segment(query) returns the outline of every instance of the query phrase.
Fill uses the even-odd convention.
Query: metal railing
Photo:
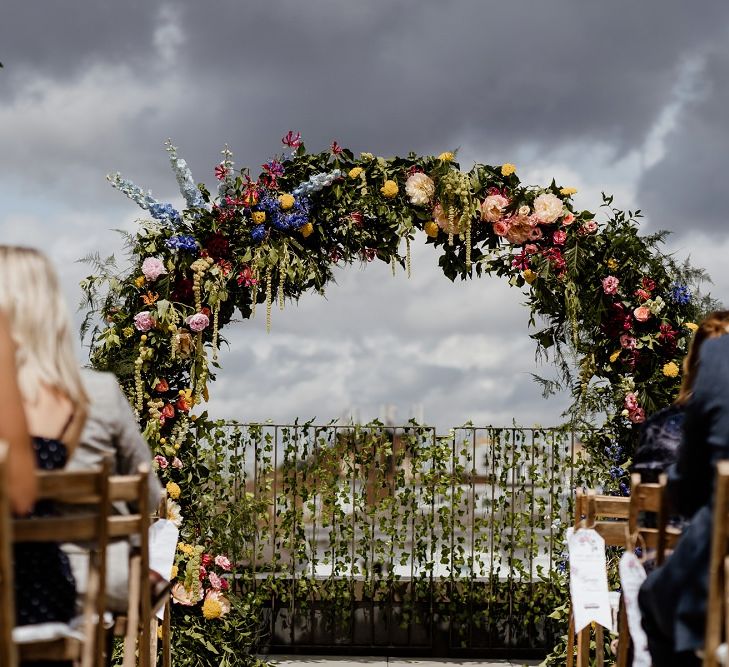
[[[200,442],[202,458],[214,473],[210,490],[221,510],[209,524],[239,565],[236,582],[239,592],[265,600],[267,646],[270,651],[350,651],[453,655],[463,653],[485,655],[538,653],[552,646],[556,627],[547,615],[563,601],[565,579],[561,571],[564,530],[572,521],[572,494],[576,484],[594,484],[581,451],[581,434],[558,428],[459,427],[442,436],[429,427],[410,424],[404,426],[272,425],[225,423],[208,442]]]

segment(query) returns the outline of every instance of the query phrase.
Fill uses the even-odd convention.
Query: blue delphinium
[[[180,222],[181,218],[179,212],[170,204],[155,203],[155,204],[150,205],[149,210],[152,216],[156,219],[164,221],[168,221],[176,224]]]
[[[262,241],[265,237],[266,233],[265,225],[260,224],[253,227],[251,231],[251,237],[253,241],[258,242]]]
[[[190,235],[176,235],[167,240],[166,243],[167,247],[174,250],[181,250],[192,253],[198,251],[198,245],[196,239]]]
[[[292,192],[293,196],[309,195],[319,191],[326,187],[331,186],[335,180],[342,175],[342,170],[336,169],[328,173],[320,173],[312,175],[307,181],[297,186]]]
[[[195,183],[190,170],[185,160],[177,156],[176,148],[169,139],[166,143],[166,149],[170,156],[170,161],[173,168],[180,191],[184,198],[189,208],[200,208],[205,206],[205,202],[200,192]]]
[[[686,285],[675,282],[671,285],[670,292],[670,297],[675,304],[682,305],[687,305],[691,300],[692,296],[691,292]]]
[[[128,197],[144,210],[148,210],[154,218],[166,222],[179,223],[181,219],[179,212],[169,203],[162,204],[152,197],[151,192],[145,192],[131,181],[122,178],[120,174],[117,173],[112,175],[108,175],[107,178],[112,186],[117,189]]]

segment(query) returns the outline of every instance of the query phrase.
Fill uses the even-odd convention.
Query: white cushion
[[[59,622],[52,622],[19,626],[14,628],[12,632],[12,638],[15,644],[30,644],[50,642],[66,638],[82,641],[84,637],[83,632],[84,616],[80,615],[75,617],[67,624]],[[103,618],[104,625],[107,629],[113,625],[113,616],[106,611]]]

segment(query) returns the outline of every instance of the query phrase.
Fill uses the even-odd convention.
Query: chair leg
[[[627,614],[622,596],[621,596],[618,620],[618,649],[617,654],[616,667],[628,667],[628,653],[631,639],[629,629],[627,623]]]
[[[574,616],[570,607],[569,616],[569,622],[567,640],[567,646],[566,667],[573,667],[574,661],[575,638],[574,623]]]
[[[595,629],[596,659],[596,667],[604,667],[604,634],[603,625],[597,624]]]
[[[577,667],[589,667],[590,647],[590,625],[588,625],[580,631],[577,636]]]
[[[163,667],[171,667],[172,663],[171,656],[171,605],[168,598],[164,608],[163,633]]]
[[[130,560],[129,571],[130,580],[126,631],[124,641],[124,648],[123,667],[135,667],[136,663],[136,642],[139,630],[140,588],[140,578],[141,562],[139,557],[135,556]],[[143,649],[140,645],[140,654]]]

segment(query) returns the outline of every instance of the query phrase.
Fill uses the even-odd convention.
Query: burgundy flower
[[[258,281],[253,277],[253,272],[249,266],[245,266],[239,273],[237,277],[237,282],[239,286],[244,285],[247,287],[250,287],[256,285]]]
[[[655,289],[656,285],[655,281],[652,279],[647,277],[643,277],[641,281],[641,286],[645,289],[652,292]]]
[[[362,260],[369,262],[374,260],[376,256],[376,249],[372,248],[365,248],[361,253]]]
[[[228,239],[223,235],[219,231],[208,238],[204,246],[209,256],[216,260],[228,258],[230,253],[230,245]]]
[[[521,251],[521,252],[513,256],[512,262],[511,266],[519,270],[524,270],[530,268],[529,258],[528,254],[525,249]]]
[[[194,299],[193,284],[192,280],[187,278],[181,278],[177,280],[171,294],[171,301],[191,305]]]
[[[357,211],[351,213],[349,217],[353,223],[360,227],[362,226],[364,221],[364,217],[362,213]]]

